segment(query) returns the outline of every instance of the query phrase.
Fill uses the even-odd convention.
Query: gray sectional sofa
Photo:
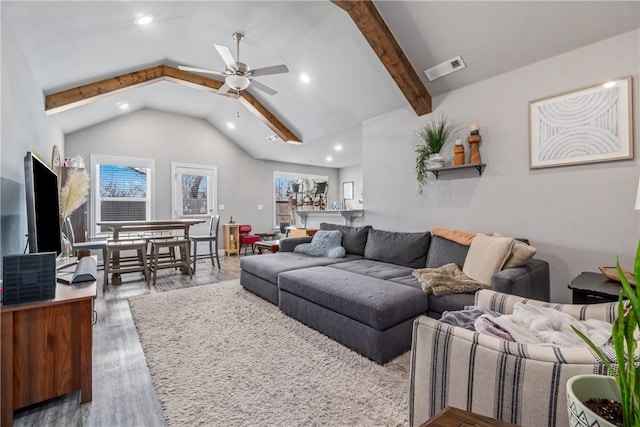
[[[412,322],[422,313],[438,319],[443,311],[457,310],[474,303],[475,294],[428,295],[421,290],[420,282],[412,276],[413,269],[440,266],[453,262],[462,268],[469,247],[429,233],[392,232],[374,229],[370,226],[351,227],[322,223],[320,229],[342,231],[342,245],[348,254],[343,258],[314,257],[293,252],[297,244],[311,242],[311,237],[283,239],[278,253],[245,257],[241,259],[241,285],[250,291],[277,305],[286,314],[304,323],[378,363],[383,363],[408,350],[411,346]],[[491,290],[544,301],[549,301],[549,267],[546,261],[532,259],[525,266],[503,270],[492,277]]]

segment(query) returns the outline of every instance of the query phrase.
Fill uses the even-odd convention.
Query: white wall
[[[597,271],[598,266],[613,265],[618,255],[625,267],[630,270],[640,234],[640,212],[633,210],[639,174],[639,111],[640,30],[636,30],[436,97],[433,101],[435,112],[445,112],[466,125],[478,121],[483,141],[479,149],[487,167],[482,178],[473,170],[451,172],[430,183],[424,196],[418,196],[415,176],[412,132],[425,121],[426,117],[417,118],[410,109],[401,109],[363,123],[363,175],[365,192],[366,222],[376,227],[397,230],[424,230],[435,226],[474,231],[499,231],[507,235],[529,238],[538,251],[538,257],[551,263],[552,300],[566,302],[571,299],[567,284],[582,271]],[[531,170],[528,163],[528,101],[605,81],[629,74],[633,76],[634,119],[636,156],[634,160]]]
[[[228,222],[232,215],[235,222],[251,224],[254,232],[264,232],[273,228],[274,196],[273,171],[287,171],[323,175],[327,175],[331,184],[329,196],[330,201],[337,198],[338,169],[307,166],[258,160],[253,158],[204,120],[170,113],[151,110],[142,110],[66,135],[66,146],[67,156],[81,155],[88,161],[91,154],[104,154],[155,159],[156,175],[156,196],[155,215],[157,219],[171,218],[171,162],[190,163],[218,166],[218,204],[224,204],[225,210],[219,212],[223,223]],[[258,210],[258,205],[263,205],[263,210]]]
[[[342,183],[351,181],[354,182],[354,199],[346,201],[346,209],[363,209],[363,204],[358,203],[360,196],[363,192],[363,178],[362,165],[341,168],[339,172],[339,178],[340,194],[342,197]]]
[[[3,18],[1,28],[1,81],[2,93],[1,106],[0,183],[0,209],[1,213],[0,236],[0,256],[21,253],[25,245],[27,228],[23,159],[27,151],[33,147],[41,152],[47,163],[50,161],[53,145],[58,144],[63,151],[63,134],[49,125],[44,112],[43,95],[29,65],[26,61],[12,31]]]

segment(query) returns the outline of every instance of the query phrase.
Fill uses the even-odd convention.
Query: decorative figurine
[[[469,163],[471,165],[477,164],[481,164],[481,158],[479,149],[479,145],[481,141],[481,137],[479,134],[479,127],[478,123],[473,122],[470,127],[470,135],[468,138],[468,142],[470,146],[470,150]]]
[[[466,164],[465,163],[465,152],[463,144],[463,142],[460,138],[455,141],[454,152],[454,166],[458,166]]]

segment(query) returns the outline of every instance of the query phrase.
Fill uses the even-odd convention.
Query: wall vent
[[[266,138],[268,142],[274,142],[279,140],[280,138],[275,134],[273,134],[266,137]]]
[[[424,71],[429,81],[432,81],[457,71],[464,69],[466,66],[460,55],[449,60],[444,62]]]

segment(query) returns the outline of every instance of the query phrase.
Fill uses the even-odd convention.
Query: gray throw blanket
[[[456,326],[461,327],[468,330],[475,331],[475,322],[481,315],[487,315],[493,317],[501,316],[501,313],[475,306],[465,306],[464,310],[452,311],[445,311],[442,315],[439,321]]]
[[[489,286],[474,280],[465,275],[455,263],[451,263],[437,268],[427,268],[414,270],[412,274],[421,284],[422,290],[429,294],[433,293],[435,296],[439,296],[457,293],[471,293],[483,289],[489,288]]]

